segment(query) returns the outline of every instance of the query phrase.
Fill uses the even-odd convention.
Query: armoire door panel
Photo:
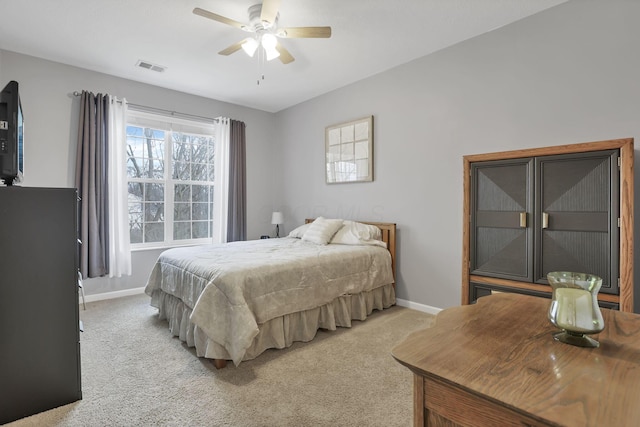
[[[616,251],[618,246],[617,228],[618,204],[611,201],[618,198],[617,181],[617,149],[609,151],[581,153],[568,155],[536,157],[536,250],[535,267],[537,283],[547,283],[546,274],[551,271],[576,271],[594,274],[603,278],[602,292],[611,292],[617,280],[617,257],[612,251]]]
[[[484,196],[477,200],[477,210],[502,211],[518,211],[525,210],[528,205],[528,198],[529,192],[526,187],[529,183],[529,177],[526,170],[529,169],[529,162],[513,164],[505,164],[505,162],[486,162],[488,163],[476,168],[476,174],[477,192]]]
[[[519,280],[532,280],[533,274],[532,266],[533,232],[528,220],[533,215],[533,196],[532,192],[533,174],[533,162],[530,158],[492,162],[484,162],[472,165],[472,206],[471,219],[473,231],[471,241],[471,273]]]
[[[603,278],[603,282],[610,282],[610,261],[608,256],[601,256],[607,244],[607,235],[603,233],[557,231],[544,231],[542,240],[544,249],[542,256],[542,264],[547,271],[568,271],[587,272]]]
[[[542,211],[549,211],[590,212],[607,211],[610,205],[610,193],[609,189],[610,173],[610,159],[607,154],[605,157],[589,158],[566,158],[566,156],[551,156],[539,158],[538,164],[540,169],[542,182],[541,189],[544,196],[542,200]]]
[[[527,247],[527,239],[526,232],[516,229],[496,229],[478,228],[478,240],[483,242],[477,246],[476,268],[472,274],[496,275],[501,277],[505,275],[522,277],[526,277],[530,270],[527,260],[528,256]]]

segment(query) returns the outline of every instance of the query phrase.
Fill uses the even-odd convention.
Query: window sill
[[[184,247],[197,246],[209,244],[213,244],[210,238],[208,241],[192,242],[180,244],[176,244],[166,245],[167,244],[150,246],[132,247],[131,252],[163,250],[166,250],[174,248]]]

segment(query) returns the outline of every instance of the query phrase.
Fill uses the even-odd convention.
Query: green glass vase
[[[583,347],[598,347],[600,343],[587,335],[600,333],[604,328],[604,320],[598,304],[597,295],[603,280],[597,276],[585,273],[559,271],[547,273],[547,278],[553,290],[552,295],[552,301],[549,309],[548,316],[552,324],[563,330],[554,334],[554,339],[567,344]]]

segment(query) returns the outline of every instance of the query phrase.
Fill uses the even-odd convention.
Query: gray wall
[[[285,212],[284,234],[308,217],[325,216],[396,222],[398,226],[398,297],[413,302],[439,308],[458,305],[461,297],[462,155],[637,136],[640,130],[640,79],[636,76],[640,65],[640,29],[636,24],[640,15],[640,2],[620,0],[612,1],[576,0],[280,112],[276,115],[162,89],[0,50],[0,77],[21,81],[29,142],[26,151],[28,173],[25,186],[72,186],[77,101],[68,94],[84,89],[127,97],[130,102],[211,117],[223,115],[247,122],[249,238],[272,232],[270,210],[281,209]],[[375,180],[370,183],[328,185],[324,184],[324,127],[373,114],[375,123]],[[158,251],[135,252],[132,278],[91,280],[85,287],[88,294],[143,286]],[[636,291],[636,308],[640,300]]]
[[[16,80],[20,83],[21,99],[25,116],[25,175],[24,186],[61,187],[74,186],[75,160],[79,106],[79,98],[72,95],[74,91],[88,90],[97,93],[105,93],[126,98],[128,102],[207,117],[225,116],[244,121],[247,125],[247,159],[248,237],[255,238],[272,230],[270,221],[274,198],[273,173],[270,165],[274,154],[271,148],[274,131],[273,114],[165,89],[15,53],[0,50],[0,75],[3,81]],[[105,278],[85,280],[85,293],[89,295],[140,287],[144,286],[152,266],[160,251],[156,250],[137,251],[132,254],[133,276],[111,279]]]
[[[458,305],[461,299],[462,199],[462,156],[470,154],[640,136],[640,50],[637,45],[640,38],[640,1],[581,1],[570,2],[288,109],[277,113],[281,161],[285,168],[280,169],[281,204],[285,205],[286,226],[290,228],[308,216],[321,215],[396,222],[398,227],[398,297],[413,302],[441,308]],[[329,125],[374,114],[375,181],[371,183],[327,185],[323,182],[324,128]]]

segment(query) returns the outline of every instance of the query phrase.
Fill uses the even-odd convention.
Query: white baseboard
[[[138,287],[140,288],[135,288],[123,290],[85,296],[85,302],[91,302],[112,299],[128,296],[143,294],[145,287]],[[431,314],[438,314],[442,309],[397,298],[396,301],[397,305]],[[81,300],[79,304],[83,304]]]
[[[404,307],[413,309],[427,313],[435,315],[439,313],[442,309],[435,307],[413,302],[397,298],[396,301],[397,305]]]
[[[113,299],[128,296],[143,294],[145,287],[141,287],[139,288],[135,288],[98,294],[88,295],[85,296],[85,302],[93,302],[103,300]],[[82,304],[82,298],[80,297],[79,303]]]

